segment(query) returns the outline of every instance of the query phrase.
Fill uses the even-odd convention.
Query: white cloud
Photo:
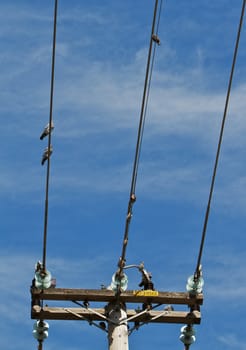
[[[61,12],[59,13],[60,15],[59,19],[62,23],[67,22],[76,22],[86,24],[91,24],[100,26],[101,25],[106,25],[108,21],[106,16],[103,16],[102,12],[102,8],[98,7],[93,11],[89,10],[89,11],[84,8],[79,7],[81,6],[76,6],[78,7],[67,9],[69,10],[65,13],[66,12]]]
[[[239,349],[244,350],[246,347],[246,342],[242,340],[242,337],[237,336],[234,334],[230,334],[228,335],[222,335],[218,337],[218,339],[223,345],[228,346],[229,349],[234,349],[241,350]]]
[[[146,60],[146,47],[135,50],[135,59],[123,64],[116,64],[108,59],[100,61],[95,57],[91,60],[81,57],[69,61],[69,53],[77,43],[78,37],[73,42],[63,39],[58,44],[57,66],[54,103],[55,132],[59,141],[69,142],[69,154],[71,152],[73,140],[76,148],[78,140],[87,136],[92,140],[95,135],[107,132],[105,151],[108,155],[111,149],[123,150],[126,145],[127,131],[137,130],[141,101]],[[182,136],[181,142],[185,142],[191,153],[194,140],[196,149],[201,150],[201,159],[205,155],[211,159],[214,155],[225,101],[225,91],[217,90],[209,92],[197,83],[197,70],[199,69],[200,79],[213,80],[213,76],[207,76],[203,61],[205,49],[200,45],[196,50],[197,59],[195,64],[184,69],[182,73],[173,71],[174,66],[170,64],[170,69],[166,66],[161,70],[156,67],[153,79],[143,144],[143,151],[147,141],[149,146],[159,144],[159,151],[165,144],[165,139],[171,136],[175,145],[175,138]],[[51,39],[46,32],[47,45],[40,44],[29,50],[29,54],[24,55],[24,62],[2,76],[2,86],[13,87],[13,81],[18,81],[18,95],[15,89],[6,89],[1,104],[2,112],[16,112],[9,122],[11,128],[7,131],[28,139],[32,143],[37,132],[37,123],[44,124],[41,120],[42,116],[48,115],[50,74],[49,76],[51,50],[48,43]],[[186,164],[174,163],[168,169],[163,161],[159,166],[145,159],[143,166],[145,176],[139,185],[142,190],[151,189],[151,193],[165,193],[172,197],[174,193],[178,193],[179,198],[184,198],[190,192],[190,201],[207,191],[207,181],[204,172],[212,170],[210,164],[202,160],[194,164],[190,161]],[[234,86],[222,149],[229,152],[232,146],[235,153],[245,145],[244,106],[245,84]],[[99,191],[114,191],[125,190],[128,185],[130,164],[128,159],[125,164],[117,164],[103,170],[100,176],[100,180],[93,189]],[[41,180],[39,175],[28,169],[15,180],[16,164],[7,164],[9,170],[2,172],[1,187],[5,192],[11,189],[31,192]],[[89,170],[83,171],[83,181],[80,174],[71,176],[65,172],[59,174],[55,169],[57,178],[55,186],[60,188],[66,184],[71,187],[90,188],[90,183],[95,175]],[[66,25],[62,21],[78,20],[101,23],[108,19],[103,19],[99,10],[95,14],[87,11],[81,19],[79,9],[74,9],[69,13],[61,16],[61,29]],[[157,60],[164,57],[170,60],[177,54],[167,41],[157,50]],[[228,198],[236,198],[240,192],[245,179],[239,173],[235,185],[227,185],[231,192]],[[223,186],[216,183],[217,190],[223,201],[226,201]],[[228,155],[219,166],[224,167],[232,161]],[[241,161],[241,152],[238,157],[233,156],[236,168]],[[111,141],[111,135],[118,135],[117,144],[113,145]],[[23,77],[29,77],[30,86],[23,84]],[[241,206],[244,202],[242,194],[237,201]],[[71,159],[65,151],[64,155],[65,159]],[[40,21],[47,21],[46,17],[41,16]],[[31,133],[29,126],[36,124]],[[230,172],[226,168],[227,175],[230,179]],[[30,18],[36,17],[30,12]],[[87,153],[81,153],[81,158]],[[99,166],[97,172],[102,170]],[[30,173],[32,178],[30,183]]]
[[[204,289],[207,295],[211,300],[217,300],[217,304],[220,303],[224,303],[226,301],[230,302],[230,300],[234,299],[234,306],[242,304],[245,302],[246,294],[246,272],[243,263],[244,259],[245,261],[244,253],[240,253],[238,248],[236,253],[233,253],[233,247],[229,251],[229,246],[227,249],[223,248],[223,242],[221,243],[220,252],[218,247],[216,251],[210,247],[210,252],[208,253],[208,257],[205,258],[204,267],[209,266],[208,270],[205,271],[205,275],[207,276],[207,284]],[[236,235],[236,232],[233,234]]]

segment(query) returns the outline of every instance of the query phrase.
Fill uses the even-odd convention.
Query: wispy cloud
[[[238,298],[238,302],[233,305],[242,304],[245,299],[246,293],[246,285],[244,281],[246,280],[246,273],[243,265],[244,257],[244,253],[239,249],[234,253],[235,248],[231,248],[231,250],[223,248],[223,243],[221,243],[220,251],[216,250],[216,252],[210,246],[210,253],[205,260],[205,264],[211,267],[206,271],[206,275],[208,278],[208,284],[205,288],[208,298],[216,298],[219,303],[223,303],[226,299],[228,302],[234,298]]]
[[[77,52],[78,36],[70,40],[65,36],[60,37],[57,47],[57,64],[54,105],[55,133],[57,145],[55,153],[54,174],[56,180],[53,185],[59,190],[65,187],[74,190],[90,190],[100,192],[118,192],[127,190],[132,166],[132,161],[135,143],[133,133],[137,128],[142,94],[147,48],[138,46],[128,61],[116,63],[108,56],[99,60],[95,53],[87,58]],[[156,67],[153,78],[143,144],[144,155],[141,159],[139,189],[149,196],[156,195],[193,201],[206,195],[216,147],[225,100],[226,87],[207,89],[203,81],[211,83],[215,77],[206,68],[207,47],[200,44],[196,48],[196,59],[188,66],[176,71],[172,60],[178,53],[171,41],[165,40],[157,51],[157,62],[165,58],[170,63]],[[46,31],[35,41],[35,45],[23,50],[19,44],[15,46],[15,57],[12,63],[13,69],[6,70],[1,77],[2,94],[0,108],[2,115],[11,113],[3,138],[9,139],[11,135],[19,140],[18,149],[27,147],[22,143],[23,138],[36,145],[30,152],[25,152],[25,161],[28,167],[20,169],[21,160],[12,163],[12,156],[4,160],[0,183],[2,194],[13,193],[34,194],[42,180],[43,172],[38,172],[39,157],[42,151],[34,139],[48,120],[51,44],[50,32]],[[223,182],[216,184],[216,195],[224,205],[231,206],[232,201],[242,208],[245,204],[243,187],[245,180],[241,166],[242,149],[246,143],[245,138],[244,107],[245,84],[234,84],[222,150],[224,154],[219,170],[223,173]],[[100,24],[114,19],[102,16],[103,10],[98,7],[96,12],[86,10],[81,18],[81,9],[73,9],[61,15],[60,32],[64,31],[67,23],[72,20]],[[105,164],[89,164],[83,171],[82,179],[80,161],[76,161],[80,152],[80,159],[97,158],[107,156],[116,159],[116,154],[121,154],[121,160],[110,164],[105,170]],[[52,22],[50,15],[23,11],[19,15],[20,27],[25,27],[27,16],[31,20]],[[106,134],[104,147],[96,145],[92,140],[102,133]],[[185,144],[185,153],[180,160],[175,154],[181,151],[175,147],[178,142]],[[166,159],[158,159],[158,163],[152,156],[151,149],[159,155],[165,147]],[[4,60],[6,64],[13,51],[10,50]],[[74,168],[72,176],[69,171],[68,165]],[[232,181],[236,169],[240,170]],[[40,32],[41,28],[37,27],[34,31]],[[21,64],[16,64],[21,56]],[[82,146],[80,140],[86,140]],[[15,21],[15,14],[10,20]],[[15,175],[18,170],[19,176]]]
[[[223,345],[228,347],[228,349],[233,349],[244,350],[246,346],[246,342],[241,339],[243,338],[235,335],[236,334],[231,334],[229,335],[222,335],[218,337],[218,339]]]

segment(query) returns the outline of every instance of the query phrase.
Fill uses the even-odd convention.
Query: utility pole
[[[128,342],[128,333],[127,318],[127,314],[124,306],[117,303],[111,303],[107,305],[108,311],[107,309],[109,319],[108,324],[108,336],[109,350],[127,350],[129,349]]]

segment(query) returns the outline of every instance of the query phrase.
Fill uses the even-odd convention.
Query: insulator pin
[[[39,341],[42,341],[48,338],[48,334],[49,324],[47,322],[40,320],[36,322],[35,321],[33,328],[33,337]]]
[[[189,326],[183,326],[181,329],[181,334],[179,338],[186,346],[190,345],[194,343],[196,339],[195,335],[195,331],[191,325],[187,325]]]
[[[51,287],[52,282],[52,278],[51,273],[47,270],[44,269],[42,262],[38,261],[36,265],[35,266],[35,276],[34,280],[35,284],[35,287],[39,289],[47,289]]]
[[[111,285],[110,283],[109,289],[114,291],[116,292],[120,289],[122,291],[126,291],[128,283],[128,279],[126,275],[123,273],[120,279],[116,272],[112,277]]]
[[[50,272],[46,270],[45,272],[41,271],[37,271],[35,274],[35,287],[39,289],[46,289],[50,288],[51,284],[52,281],[50,280],[52,279],[51,274]]]
[[[197,294],[202,292],[204,283],[204,279],[201,276],[197,278],[193,277],[195,276],[193,275],[189,277],[187,281],[186,290],[191,294]]]

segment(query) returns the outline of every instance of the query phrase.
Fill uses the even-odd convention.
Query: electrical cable
[[[143,92],[141,108],[137,139],[135,155],[132,176],[130,192],[130,198],[128,204],[127,214],[123,241],[122,250],[118,265],[117,277],[121,280],[124,266],[125,262],[126,250],[128,242],[129,230],[130,223],[132,215],[132,211],[133,205],[136,200],[135,192],[136,188],[136,184],[138,172],[138,168],[142,141],[146,114],[148,97],[150,85],[150,78],[152,75],[153,64],[151,64],[152,52],[153,41],[153,37],[155,30],[156,21],[158,6],[158,0],[156,0],[155,3],[153,19],[151,33],[148,56],[146,70],[144,88]]]
[[[230,75],[227,92],[224,110],[222,121],[219,138],[215,161],[214,167],[208,200],[207,207],[205,215],[201,241],[199,251],[196,268],[194,275],[195,280],[200,277],[200,268],[205,239],[206,235],[208,220],[209,218],[210,208],[214,187],[217,170],[220,153],[222,142],[224,129],[227,113],[229,102],[234,71],[236,63],[237,56],[240,39],[241,31],[243,23],[244,15],[245,10],[246,0],[243,1],[240,19],[237,35],[232,64]]]
[[[43,246],[43,267],[44,273],[46,270],[46,258],[47,238],[48,216],[48,206],[49,188],[50,170],[51,136],[51,130],[48,135],[48,151],[47,166],[46,181],[45,202],[44,223]],[[53,116],[53,105],[54,85],[54,81],[55,63],[56,41],[57,16],[58,0],[55,0],[54,11],[54,18],[53,37],[52,60],[51,76],[50,97],[50,103],[49,124],[50,128],[51,128]]]
[[[143,114],[143,118],[144,122],[143,121],[143,126],[141,134],[141,138],[139,152],[139,156],[137,162],[137,169],[138,169],[140,153],[141,153],[142,140],[144,131],[145,123],[149,98],[151,84],[153,72],[154,63],[155,59],[156,51],[156,43],[155,43],[153,51],[153,54],[151,58],[150,68],[150,72],[149,77],[147,90],[146,95],[144,110]],[[158,36],[160,20],[162,8],[162,0],[160,2],[160,4],[158,18],[156,28],[154,31],[155,35],[155,37],[159,40]],[[135,185],[136,187],[137,176],[136,177],[135,181]],[[157,44],[159,45],[161,44],[159,43]]]
[[[145,121],[146,114],[148,101],[150,86],[152,76],[154,59],[155,57],[155,46],[154,48],[154,52],[152,56],[153,39],[152,38],[155,32],[156,32],[155,28],[158,6],[158,0],[156,0],[153,19],[149,49],[148,58],[145,77],[144,89],[143,93],[141,110],[137,141],[135,157],[133,171],[131,187],[130,194],[135,194],[136,183],[137,179],[139,161],[141,150],[142,141],[144,129]],[[158,20],[158,29],[160,20],[160,14]]]

